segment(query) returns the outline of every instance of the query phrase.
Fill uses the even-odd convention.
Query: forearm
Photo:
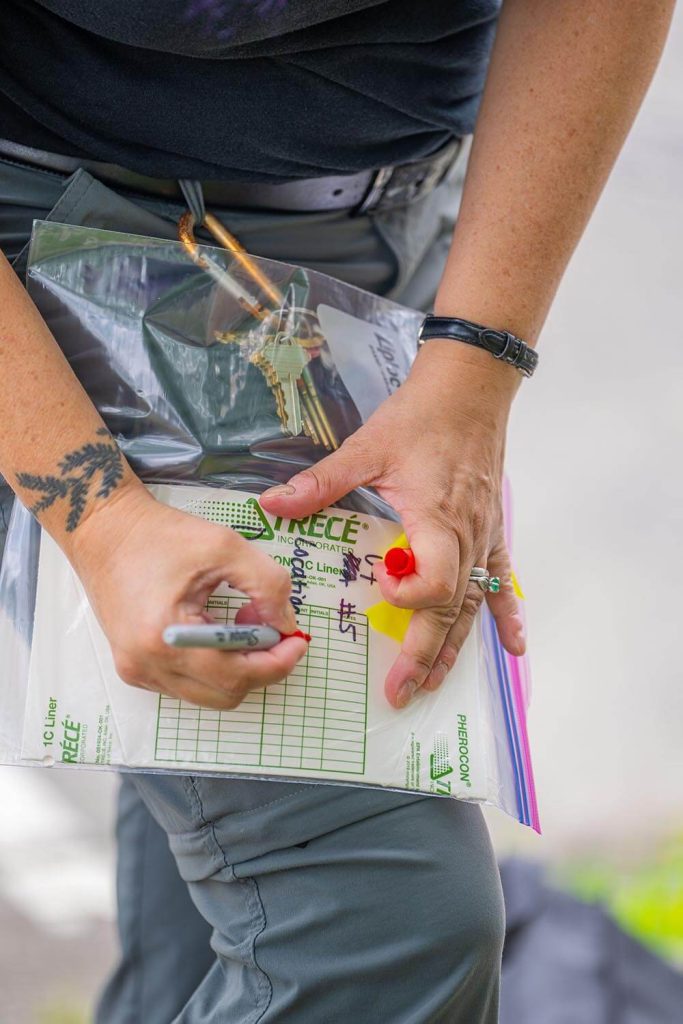
[[[434,312],[462,317],[514,332],[534,344],[569,260],[582,233],[641,102],[661,54],[674,5],[672,0],[574,0],[570,4],[549,0],[505,0],[475,135],[459,217]]]
[[[68,553],[80,526],[98,506],[115,501],[120,494],[142,486],[121,454],[98,413],[78,381],[42,318],[4,256],[0,254],[0,449],[0,471],[25,505],[35,511],[38,519]]]

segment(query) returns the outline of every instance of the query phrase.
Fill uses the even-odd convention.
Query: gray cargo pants
[[[118,889],[121,960],[99,1003],[97,1024],[494,1024],[498,1019],[499,976],[504,927],[500,880],[480,808],[456,801],[345,786],[130,773],[122,779],[118,823]],[[215,209],[252,253],[307,266],[421,309],[430,308],[450,241],[460,186],[457,173],[430,195],[404,208],[356,217],[337,212],[301,214]],[[0,246],[21,274],[34,217],[174,238],[181,205],[111,190],[80,169],[69,178],[0,159]],[[12,496],[6,487],[1,509],[7,515]]]

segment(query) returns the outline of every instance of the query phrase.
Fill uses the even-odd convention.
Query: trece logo
[[[430,757],[430,776],[432,780],[438,780],[452,773],[453,767],[449,758],[448,739],[446,735],[441,733],[437,733],[434,740],[434,750]]]
[[[184,510],[208,520],[228,526],[249,540],[273,540],[275,535],[273,528],[255,497],[244,500],[233,501],[205,499],[191,501],[185,506]]]

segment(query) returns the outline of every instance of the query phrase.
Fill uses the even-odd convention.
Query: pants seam
[[[134,904],[140,908],[140,912],[133,915],[130,920],[130,928],[131,944],[123,954],[135,968],[132,973],[130,1015],[126,1014],[126,1018],[133,1024],[142,1024],[143,1020],[142,1008],[142,996],[143,984],[142,980],[143,948],[143,922],[145,883],[145,872],[146,862],[145,853],[148,831],[148,822],[144,819],[138,827],[137,840],[140,857],[139,870],[134,873],[133,883],[135,887]],[[124,936],[121,935],[121,946],[123,951]],[[124,794],[122,789],[119,796],[119,802]]]
[[[195,777],[188,776],[189,784],[194,793],[202,826],[211,834],[214,843],[222,857],[224,865],[230,875],[231,881],[245,887],[247,908],[254,922],[255,928],[248,948],[252,965],[258,973],[258,982],[257,1003],[251,1024],[259,1024],[271,1004],[273,993],[272,983],[267,973],[259,964],[256,955],[256,942],[265,929],[267,920],[257,881],[254,877],[239,879],[235,876],[234,868],[229,864],[226,853],[217,836],[215,822],[207,820]],[[259,1007],[262,997],[265,997],[265,1006]]]
[[[258,915],[257,929],[254,933],[251,944],[251,957],[254,967],[259,973],[259,988],[258,1001],[261,1002],[261,992],[265,995],[266,1002],[262,1009],[256,1008],[256,1015],[250,1024],[256,1024],[263,1019],[271,1004],[273,996],[273,986],[269,975],[259,963],[256,954],[256,947],[257,941],[264,932],[267,925],[267,919],[257,880],[252,876],[242,881],[249,883],[250,893],[256,905],[254,909]]]
[[[140,965],[135,973],[134,991],[138,1011],[135,1021],[144,1024],[144,994],[145,984],[144,969],[145,959],[144,954],[145,908],[146,877],[148,866],[149,837],[153,822],[151,816],[146,813],[143,827],[142,850],[139,897],[140,914],[135,917],[139,921],[138,934],[138,955],[135,962]]]
[[[88,179],[75,179],[71,184],[67,185],[65,190],[59,198],[50,212],[49,219],[56,219],[57,215],[62,216],[64,215],[69,216],[85,198],[92,187],[96,184],[95,180],[90,175]]]
[[[215,847],[218,851],[223,861],[223,865],[231,874],[234,878],[234,872],[228,861],[226,853],[217,836],[216,830],[215,821],[208,821],[205,815],[203,805],[194,776],[188,776],[188,780],[196,801],[202,827],[211,835]]]
[[[23,170],[27,170],[35,173],[44,175],[50,178],[59,179],[63,181],[67,179],[70,175],[65,172],[56,171],[34,165],[10,157],[0,156],[0,162],[8,165],[17,167]]]
[[[286,802],[299,793],[309,791],[311,787],[309,783],[305,785],[297,786],[285,795],[248,808],[233,812],[229,812],[225,817],[232,818],[238,818],[256,813],[266,808],[272,807],[276,804]],[[199,805],[202,822],[206,827],[213,826],[214,822],[209,822],[203,815],[203,809],[196,784],[196,777],[191,776],[192,784]]]
[[[69,217],[83,200],[96,181],[90,177],[88,181],[71,175],[69,180],[54,203],[43,219],[58,222],[58,217]],[[11,263],[17,274],[22,262],[28,263],[28,252],[31,242],[30,237]],[[80,172],[73,172],[77,175]]]

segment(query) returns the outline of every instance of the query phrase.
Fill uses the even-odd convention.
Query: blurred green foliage
[[[37,1012],[35,1024],[87,1024],[90,1019],[89,1013],[82,1003],[67,998],[52,1000]]]
[[[635,863],[618,864],[604,859],[584,859],[560,866],[554,873],[558,883],[582,899],[603,904],[623,928],[657,953],[679,966],[683,965],[683,833],[671,838],[657,848],[653,855]]]

